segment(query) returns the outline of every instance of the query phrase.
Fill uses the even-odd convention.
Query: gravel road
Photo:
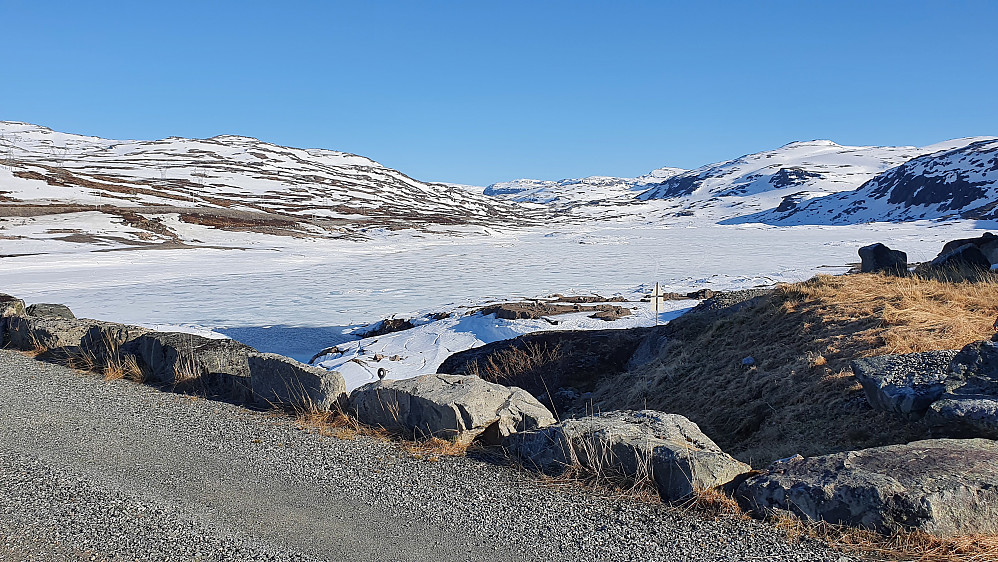
[[[436,462],[411,455],[396,444],[365,437],[348,440],[316,436],[282,416],[162,391],[124,381],[105,382],[93,376],[33,360],[13,352],[0,351],[0,560],[276,560],[280,561],[471,560],[493,561],[562,560],[848,560],[814,542],[791,542],[763,523],[730,519],[715,520],[654,504],[604,497],[583,489],[545,486],[520,471],[481,459],[445,457]]]

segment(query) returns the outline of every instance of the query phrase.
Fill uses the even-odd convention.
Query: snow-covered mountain
[[[742,217],[738,222],[755,221],[776,224],[842,224],[878,221],[899,221],[949,218],[998,219],[998,139],[976,139],[962,147],[936,152],[915,158],[878,175],[854,190],[843,192],[800,204],[789,200],[779,208],[754,216]]]
[[[638,198],[645,201],[662,200],[670,202],[673,209],[680,215],[702,214],[715,219],[729,219],[789,206],[803,200],[818,198],[845,191],[853,190],[883,172],[921,155],[967,145],[976,139],[958,139],[924,147],[867,147],[843,146],[827,140],[790,143],[777,149],[748,155],[732,160],[709,165],[670,177],[640,194]]]
[[[547,180],[525,179],[494,183],[484,190],[485,195],[515,202],[542,205],[564,217],[574,215],[605,219],[627,214],[628,210],[618,207],[638,205],[642,202],[636,196],[670,177],[686,171],[679,168],[663,167],[636,178],[626,178],[606,176],[593,176],[577,179]]]
[[[77,205],[91,208],[120,207],[216,208],[234,212],[261,212],[328,226],[402,228],[446,224],[510,225],[531,223],[544,213],[454,185],[421,182],[364,157],[330,150],[289,148],[246,137],[226,135],[205,139],[170,138],[152,141],[114,140],[55,132],[47,128],[24,123],[0,122],[0,202],[4,205]]]

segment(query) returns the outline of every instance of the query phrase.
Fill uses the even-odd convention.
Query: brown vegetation
[[[927,429],[870,409],[848,363],[858,357],[958,348],[973,341],[990,337],[998,299],[998,283],[990,277],[973,282],[862,274],[839,277],[819,276],[806,282],[784,286],[730,314],[704,320],[692,315],[673,322],[671,339],[658,360],[600,383],[593,400],[599,409],[650,408],[683,415],[694,421],[728,453],[757,467],[797,453],[807,456],[903,442],[928,437]],[[745,357],[753,357],[754,365],[742,365]]]

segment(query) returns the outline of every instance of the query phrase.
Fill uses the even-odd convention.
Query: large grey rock
[[[24,301],[10,295],[0,293],[0,317],[19,316],[26,316],[26,311]]]
[[[898,275],[905,275],[908,273],[907,264],[907,256],[905,252],[898,250],[893,250],[881,243],[876,243],[868,246],[861,247],[858,251],[861,261],[861,272],[867,273],[878,272],[883,272]]]
[[[926,416],[926,422],[938,433],[949,436],[998,438],[998,343],[986,340],[971,343],[964,347],[952,360],[945,381],[946,391],[931,406]]]
[[[8,318],[12,316],[25,316],[25,306],[23,300],[19,299],[10,295],[0,293],[0,348],[5,348],[9,345],[8,330]]]
[[[92,326],[81,339],[80,346],[81,351],[93,358],[96,363],[100,364],[119,356],[119,352],[122,347],[140,336],[151,332],[151,330],[137,326],[128,325],[106,322],[101,322]]]
[[[239,402],[252,402],[248,354],[257,352],[253,347],[228,339],[212,339],[186,333],[162,332],[150,332],[141,335],[122,346],[121,351],[136,355],[146,370],[151,381],[175,387],[179,386],[224,396]]]
[[[74,319],[76,318],[68,306],[61,304],[37,303],[27,307],[25,311],[27,316],[43,318],[51,318]]]
[[[10,316],[5,319],[7,324],[7,335],[10,345],[15,348],[28,351],[40,349],[75,348],[79,347],[83,337],[92,326],[99,323],[95,320],[83,319],[44,318],[19,316]]]
[[[790,511],[804,518],[869,528],[883,532],[918,530],[937,535],[992,534],[998,532],[998,442],[981,439],[962,440],[938,439],[841,453],[805,459],[799,456],[775,463],[763,474],[749,478],[738,487],[738,496],[749,508],[761,513],[773,510]]]
[[[589,417],[565,420],[539,430],[512,435],[507,441],[508,448],[527,466],[555,475],[576,466],[601,474],[611,474],[635,479],[652,478],[663,500],[681,499],[699,491],[724,485],[752,468],[748,465],[736,460],[725,453],[692,422],[683,416],[648,410],[636,411],[613,411]]]
[[[249,353],[248,358],[252,392],[256,402],[276,406],[291,407],[309,410],[325,411],[339,407],[346,397],[346,385],[342,376],[337,372],[303,364],[284,356],[268,353]]]
[[[965,244],[937,257],[924,266],[926,269],[945,270],[966,268],[984,270],[990,269],[992,264],[977,245],[971,244]]]
[[[924,416],[930,405],[946,391],[945,381],[949,364],[958,352],[954,350],[873,357],[854,360],[851,365],[855,377],[862,385],[870,405],[876,409],[893,412],[913,421],[920,419]]]
[[[371,383],[354,390],[350,397],[350,405],[362,423],[419,436],[432,436],[467,444],[479,436],[487,443],[497,443],[513,433],[539,428],[555,422],[553,415],[531,395],[522,389],[488,382],[476,376],[434,374],[401,380],[385,380]]]
[[[989,232],[985,232],[982,236],[974,238],[960,239],[954,240],[946,243],[937,257],[940,257],[968,244],[972,244],[980,249],[982,253],[992,263],[998,263],[998,236]]]

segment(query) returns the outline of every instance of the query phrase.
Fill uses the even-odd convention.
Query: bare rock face
[[[531,395],[522,389],[488,382],[478,377],[441,374],[434,374],[401,380],[385,380],[371,383],[354,390],[350,397],[350,405],[362,423],[417,436],[432,436],[467,444],[479,437],[486,442],[496,444],[513,433],[535,429],[555,422],[553,415]]]
[[[789,511],[803,518],[868,528],[883,532],[918,530],[937,535],[992,534],[998,531],[998,443],[984,439],[955,440],[939,439],[841,453],[811,458],[795,457],[774,463],[763,474],[747,478],[737,489],[738,498],[749,508],[759,513],[775,510]]]
[[[162,332],[150,332],[141,335],[122,346],[122,351],[136,355],[146,370],[151,381],[175,387],[184,386],[248,403],[252,400],[248,354],[256,352],[254,348],[233,340],[223,339],[212,339],[186,333]]]
[[[31,304],[26,309],[26,315],[31,317],[48,318],[77,319],[67,305],[44,303]]]
[[[249,353],[248,360],[253,398],[257,403],[276,406],[297,408],[305,410],[327,411],[339,406],[346,399],[346,385],[342,376],[337,372],[303,364],[283,356],[270,353]]]
[[[878,243],[862,247],[858,251],[861,260],[861,272],[865,273],[882,272],[897,275],[905,275],[908,273],[907,264],[907,257],[906,253],[898,250],[893,250],[881,243]]]
[[[985,232],[982,236],[974,238],[960,239],[954,240],[946,243],[937,257],[940,257],[968,244],[971,244],[978,247],[991,263],[998,263],[998,236],[990,232]]]
[[[870,405],[877,409],[893,412],[913,421],[921,419],[929,408],[946,390],[947,370],[952,359],[957,355],[957,351],[934,351],[930,352],[873,357],[854,360],[851,365],[856,379],[862,384]]]
[[[650,410],[606,412],[595,416],[565,420],[542,429],[511,435],[506,445],[529,467],[551,474],[559,474],[574,467],[580,467],[589,471],[635,479],[652,478],[663,500],[670,501],[684,498],[698,491],[725,485],[740,475],[749,471],[751,467],[727,455],[692,422],[683,416]]]

